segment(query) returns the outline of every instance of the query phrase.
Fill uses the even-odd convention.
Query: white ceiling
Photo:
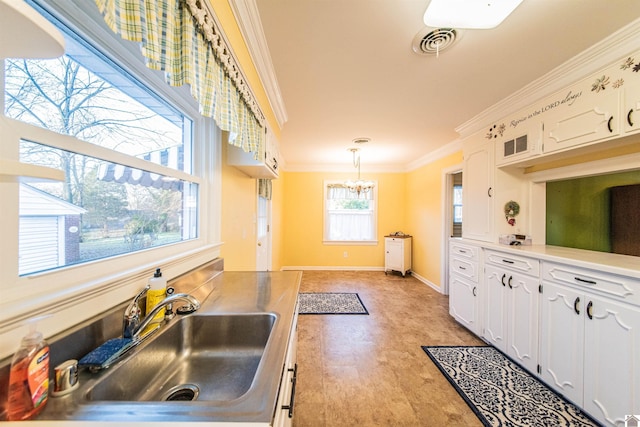
[[[351,167],[351,154],[348,150],[354,138],[367,137],[372,141],[361,148],[362,171],[405,170],[409,164],[458,138],[455,128],[624,26],[640,17],[640,0],[525,0],[505,22],[492,30],[460,30],[459,40],[437,57],[415,54],[411,47],[414,36],[425,28],[421,19],[430,0],[256,0],[261,21],[288,119],[281,130],[280,149],[287,170],[329,170]]]

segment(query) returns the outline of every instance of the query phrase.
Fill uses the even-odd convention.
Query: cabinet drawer
[[[474,262],[464,259],[453,257],[450,261],[450,272],[461,276],[473,281],[477,283],[479,278],[478,267],[478,263]]]
[[[605,273],[588,269],[550,262],[543,262],[542,273],[543,280],[580,287],[579,288],[592,290],[633,304],[640,305],[640,280],[634,278]]]
[[[506,268],[534,276],[539,276],[540,269],[539,264],[539,260],[514,255],[500,252],[487,251],[485,257],[485,263]]]
[[[479,248],[474,246],[467,245],[455,242],[450,242],[450,254],[454,257],[463,258],[476,261],[479,259]]]

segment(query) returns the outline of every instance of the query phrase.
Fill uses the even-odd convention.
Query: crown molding
[[[255,0],[229,0],[230,5],[238,23],[239,27],[268,98],[269,103],[277,121],[278,125],[281,130],[288,117],[275,72],[261,22],[257,5]]]
[[[453,154],[457,152],[462,151],[462,141],[459,139],[457,139],[419,158],[418,159],[407,164],[406,171],[409,172],[434,162],[445,157]]]
[[[312,172],[335,173],[352,173],[357,171],[352,164],[306,164],[299,163],[295,164],[288,164],[280,169],[286,172]],[[361,170],[362,174],[373,173],[403,173],[407,171],[403,165],[388,165],[368,164],[366,168]]]
[[[530,83],[459,126],[455,129],[462,139],[484,128],[487,124],[495,122],[523,108],[576,82],[585,78],[635,50],[640,49],[640,18],[631,23],[562,64],[540,78]]]

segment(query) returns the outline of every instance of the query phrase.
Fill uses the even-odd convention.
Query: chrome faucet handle
[[[139,301],[142,296],[150,289],[150,284],[147,284],[133,299],[130,303],[126,309],[124,313],[123,326],[123,338],[132,338],[134,332],[140,324],[142,312],[141,308],[139,306]]]
[[[165,320],[171,320],[175,315],[174,311],[173,310],[173,303],[169,303],[166,307],[165,316]],[[175,292],[175,288],[171,286],[167,286],[166,291],[166,296],[170,296],[174,294]]]
[[[130,337],[136,340],[142,340],[141,335],[145,329],[153,320],[156,314],[160,312],[160,310],[165,310],[167,305],[172,304],[176,301],[181,300],[187,302],[188,304],[184,310],[182,306],[176,310],[176,314],[188,314],[197,311],[200,307],[200,302],[194,297],[185,293],[179,293],[168,296],[160,302],[150,311],[146,314],[144,319],[133,329]],[[125,338],[129,338],[126,335]]]

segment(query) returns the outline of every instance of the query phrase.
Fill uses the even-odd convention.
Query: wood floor
[[[421,345],[483,345],[482,341],[455,322],[448,313],[448,298],[412,277],[380,272],[345,271],[304,271],[300,292],[357,292],[370,314],[366,315],[300,315],[298,326],[298,381],[296,389],[294,427],[390,426],[482,426],[480,422],[467,405],[422,350]]]

